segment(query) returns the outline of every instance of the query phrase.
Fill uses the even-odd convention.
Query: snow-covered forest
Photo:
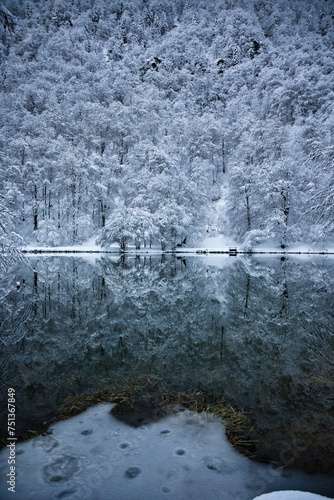
[[[20,245],[21,240],[50,246],[75,244],[96,235],[105,247],[117,240],[120,247],[159,245],[164,249],[220,233],[229,235],[246,248],[269,242],[284,248],[295,242],[328,241],[333,233],[334,172],[333,168],[334,96],[333,83],[334,4],[327,0],[125,0],[4,0],[0,5],[0,243],[3,247]]]

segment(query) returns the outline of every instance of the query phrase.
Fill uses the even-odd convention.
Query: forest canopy
[[[0,238],[2,248],[19,244],[20,240],[51,246],[76,244],[96,235],[103,247],[117,242],[123,251],[130,244],[137,248],[157,244],[166,249],[218,234],[229,235],[249,249],[260,243],[272,243],[284,248],[298,241],[327,243],[333,235],[334,167],[334,91],[333,86],[334,4],[326,0],[126,0],[122,2],[105,0],[4,0],[0,6]]]

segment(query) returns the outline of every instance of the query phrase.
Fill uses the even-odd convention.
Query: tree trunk
[[[34,230],[35,232],[38,228],[38,215],[37,198],[37,185],[34,185],[34,201],[33,212],[34,226]]]
[[[283,198],[283,220],[284,222],[282,239],[281,244],[281,248],[283,249],[287,247],[287,233],[289,217],[290,206],[289,205],[289,191],[285,192],[282,189],[281,194]]]
[[[57,204],[57,227],[59,230],[61,226],[60,223],[61,214],[60,211],[60,194],[58,191]]]
[[[251,222],[250,209],[250,205],[249,200],[250,196],[248,193],[248,189],[245,185],[245,202],[247,213],[247,230],[250,231],[251,229]]]
[[[77,234],[76,219],[76,176],[73,168],[72,171],[72,183],[71,187],[72,203],[72,242],[75,243]]]
[[[51,189],[49,189],[49,193],[48,210],[48,216],[49,220],[51,218],[51,214],[52,200],[52,194]]]
[[[223,138],[222,140],[222,167],[223,165],[222,171],[224,175],[226,172],[225,155],[225,142]]]
[[[44,200],[44,204],[43,219],[45,220],[47,217],[47,187],[46,182],[44,182],[43,193]]]

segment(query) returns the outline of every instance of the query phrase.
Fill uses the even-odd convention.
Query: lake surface
[[[334,473],[334,306],[334,259],[325,257],[307,258],[202,256],[170,257],[162,255],[122,259],[110,257],[33,256],[2,273],[0,285],[1,357],[1,401],[7,402],[7,387],[16,389],[17,434],[36,428],[55,413],[57,408],[70,393],[81,394],[98,390],[127,378],[153,373],[160,376],[173,391],[202,391],[209,396],[222,395],[237,409],[247,412],[259,458],[270,461],[276,461],[312,472]],[[1,434],[7,438],[6,407],[1,408]]]

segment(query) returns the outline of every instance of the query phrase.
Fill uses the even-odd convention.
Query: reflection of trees
[[[317,318],[310,322],[301,321],[301,325],[305,333],[306,348],[304,354],[306,363],[311,367],[312,365],[312,374],[311,379],[314,381],[323,382],[330,386],[334,386],[334,317],[332,312],[328,311],[326,312],[323,317]],[[334,404],[334,399],[332,394],[332,401]]]
[[[316,435],[312,449],[322,443],[327,451],[330,444],[324,443],[324,436],[334,422],[325,413],[333,404],[333,297],[334,277],[333,266],[325,259],[300,263],[283,260],[227,259],[222,269],[209,265],[210,259],[201,260],[189,257],[185,260],[164,256],[145,256],[138,258],[100,258],[94,266],[80,258],[64,257],[44,257],[31,259],[31,265],[18,267],[0,283],[1,302],[2,342],[7,350],[0,355],[0,365],[10,372],[20,405],[18,421],[32,426],[34,419],[45,419],[70,392],[81,393],[97,389],[125,378],[155,372],[177,391],[198,390],[217,394],[222,392],[237,407],[248,411],[256,424],[257,438],[265,450],[272,446],[271,457],[280,452],[280,441],[299,439],[305,444],[305,436]],[[323,431],[316,426],[316,414],[322,419]],[[17,290],[16,281],[26,283]]]
[[[213,278],[215,271],[211,269],[209,279],[205,268],[195,263],[185,264],[181,259],[151,258],[144,258],[131,261],[124,261],[118,264],[107,259],[100,259],[99,265],[108,287],[114,291],[115,298],[112,304],[108,304],[108,309],[113,308],[111,322],[113,331],[119,332],[122,339],[122,349],[127,351],[127,357],[132,357],[138,371],[138,366],[157,369],[170,379],[178,379],[189,384],[194,375],[196,382],[207,377],[206,372],[210,364],[210,359],[216,360],[216,352],[212,345],[218,341],[221,328],[220,309],[219,301],[214,302],[213,293]]]
[[[223,371],[229,383],[224,385],[225,394],[240,408],[250,412],[256,426],[254,438],[258,440],[265,456],[279,458],[287,441],[295,444],[295,448],[288,450],[296,464],[302,456],[311,469],[318,467],[323,470],[334,466],[330,458],[330,448],[333,444],[332,431],[334,421],[328,410],[333,406],[334,394],[334,367],[333,304],[334,273],[332,265],[326,260],[295,263],[285,260],[267,262],[251,260],[239,261],[231,271],[229,281],[236,284],[228,295],[229,322],[225,332],[223,350]],[[312,460],[312,454],[318,459],[322,455],[321,465]],[[237,372],[239,377],[232,376]]]
[[[83,261],[64,258],[41,258],[31,260],[11,271],[11,280],[5,281],[2,288],[4,292],[1,302],[3,320],[1,338],[8,356],[7,368],[11,381],[11,385],[16,388],[18,401],[18,426],[24,418],[23,414],[29,406],[35,413],[45,414],[54,406],[57,395],[66,385],[66,378],[71,377],[71,358],[77,347],[83,344],[76,338],[82,332],[85,336],[85,315],[95,314],[94,302],[91,298],[90,289],[92,282],[88,273],[90,266],[81,265]],[[6,354],[2,351],[0,361],[5,364]],[[69,384],[69,391],[76,385]],[[7,384],[2,388],[2,392],[8,388]],[[7,396],[2,393],[2,399]],[[88,312],[90,305],[93,309]],[[20,284],[18,288],[16,282]]]
[[[1,271],[0,278],[0,409],[0,419],[3,425],[7,420],[6,416],[7,410],[7,398],[8,390],[15,378],[15,369],[13,363],[13,354],[11,346],[23,341],[25,334],[25,326],[31,313],[31,308],[25,299],[25,280],[20,276],[19,269],[23,262],[27,265],[23,258],[11,254],[5,259],[0,258],[0,267]]]
[[[31,309],[30,305],[26,300],[25,278],[20,275],[19,270],[22,264],[22,259],[13,259],[10,266],[3,268],[0,277],[0,343],[1,347],[0,374],[1,385],[7,387],[11,376],[11,350],[9,344],[16,344],[24,339],[25,333],[25,326],[31,314]],[[24,262],[27,266],[27,261]]]
[[[6,330],[7,347],[12,352],[11,363],[15,376],[14,385],[19,389],[20,409],[42,417],[70,392],[80,393],[98,388],[104,383],[114,383],[121,379],[154,371],[165,377],[172,383],[197,387],[198,383],[211,384],[211,373],[215,370],[220,359],[216,344],[221,342],[220,301],[213,299],[216,273],[215,269],[207,270],[199,263],[186,264],[182,260],[157,257],[130,260],[122,259],[118,262],[103,257],[95,267],[81,259],[64,257],[42,258],[31,259],[31,268],[18,269],[16,274],[25,276],[24,298],[25,308],[31,312],[24,323],[24,335],[19,338],[12,337],[10,328]]]

